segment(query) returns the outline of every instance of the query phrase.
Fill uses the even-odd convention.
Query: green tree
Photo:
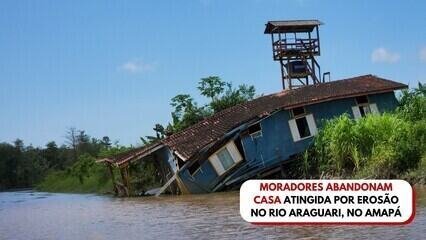
[[[59,150],[55,141],[50,141],[52,142],[48,142],[45,146],[46,147],[42,152],[42,154],[47,163],[49,168],[59,169],[61,165],[61,162],[59,158]]]
[[[226,83],[219,78],[221,77],[215,76],[210,76],[205,78],[204,79],[203,77],[199,83],[198,88],[200,91],[201,95],[211,98],[212,102],[216,100],[219,95],[223,93],[224,90],[227,83]]]
[[[183,129],[196,123],[201,120],[207,115],[206,111],[202,108],[198,107],[197,104],[190,95],[186,94],[181,94],[172,98],[171,105],[175,109],[172,113],[172,119],[173,123],[169,125],[166,131],[170,133],[171,132],[173,133]]]
[[[399,115],[403,118],[409,121],[418,121],[426,119],[426,87],[420,83],[419,83],[417,88],[410,91],[408,90],[404,90],[399,100],[400,104],[398,111]]]
[[[84,183],[84,179],[90,175],[90,169],[94,166],[95,162],[95,160],[92,155],[91,157],[89,154],[81,154],[83,155],[79,156],[79,161],[78,161],[71,167],[70,171],[72,175],[78,177],[80,183],[82,184]]]
[[[100,142],[103,147],[107,149],[109,149],[110,148],[112,144],[110,138],[108,136],[104,136]]]
[[[151,144],[149,143],[155,142],[164,138],[166,134],[166,130],[162,125],[157,123],[153,129],[155,133],[155,136],[150,136],[140,137],[141,140],[144,145]]]
[[[172,113],[172,121],[169,123],[164,131],[164,135],[170,135],[190,126],[213,114],[233,106],[253,99],[255,95],[255,90],[254,86],[244,85],[244,84],[234,88],[231,83],[223,81],[219,76],[209,76],[200,80],[197,87],[201,95],[210,99],[210,102],[200,108],[189,94],[180,94],[171,99],[171,106],[175,108]],[[157,128],[154,127],[157,137],[152,137],[151,140],[155,140],[158,136],[162,136],[159,132]],[[140,138],[145,143],[149,142],[144,138]],[[147,140],[151,139],[147,135]]]
[[[19,155],[19,151],[12,145],[8,143],[0,143],[0,188],[5,189],[17,186],[17,168]]]
[[[223,110],[241,103],[243,103],[253,99],[255,94],[255,90],[254,86],[242,85],[238,86],[238,88],[233,88],[231,83],[226,83],[227,88],[226,89],[225,93],[219,98],[215,100],[210,103],[210,107],[213,111],[215,113],[219,112]]]

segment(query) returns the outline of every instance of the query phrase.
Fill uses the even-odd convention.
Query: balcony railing
[[[284,40],[279,40],[274,42],[273,44],[274,60],[278,60],[282,58],[303,55],[319,55],[319,39],[286,39]]]

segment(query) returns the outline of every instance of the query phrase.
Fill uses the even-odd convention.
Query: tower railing
[[[278,40],[273,43],[273,52],[274,60],[279,60],[283,58],[290,57],[296,55],[319,55],[320,51],[319,44],[319,39],[302,39],[298,38],[291,42],[286,39],[282,40]]]

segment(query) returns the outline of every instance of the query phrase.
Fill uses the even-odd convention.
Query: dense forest
[[[107,135],[101,139],[92,138],[82,130],[71,128],[67,130],[66,140],[66,144],[59,146],[53,141],[47,143],[44,148],[30,146],[25,146],[23,141],[19,139],[15,140],[13,144],[5,143],[0,143],[0,189],[21,188],[33,187],[40,183],[49,174],[56,172],[67,172],[71,173],[82,182],[84,182],[84,178],[87,174],[85,164],[93,162],[95,158],[120,152],[128,148],[115,144],[114,146]]]
[[[49,142],[43,147],[36,147],[24,144],[23,140],[17,139],[12,143],[0,142],[0,190],[15,188],[31,188],[36,187],[42,190],[76,192],[105,192],[112,189],[109,174],[104,166],[94,163],[96,159],[113,155],[130,149],[130,146],[122,146],[117,143],[112,143],[109,137],[105,136],[100,139],[92,137],[83,130],[72,127],[66,130],[66,136],[63,144],[59,145],[53,141]],[[207,104],[199,106],[192,96],[188,94],[179,94],[171,99],[172,110],[170,123],[166,125],[156,124],[153,129],[154,136],[142,136],[140,145],[147,144],[170,135],[187,127],[213,114],[231,106],[253,99],[255,95],[255,90],[253,86],[242,85],[235,87],[216,76],[210,76],[200,80],[197,87],[201,95],[208,99]]]

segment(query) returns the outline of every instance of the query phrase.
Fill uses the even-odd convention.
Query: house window
[[[223,167],[223,168],[225,171],[232,167],[232,166],[234,163],[232,157],[227,149],[228,148],[224,148],[218,152],[217,155],[217,156]]]
[[[306,117],[303,117],[296,119],[296,123],[300,138],[303,138],[311,136],[311,132],[310,134],[308,123]]]
[[[209,160],[211,164],[219,176],[223,174],[229,170],[239,162],[242,161],[242,157],[233,141],[230,141],[223,147],[217,151],[209,157]]]
[[[312,136],[316,134],[317,130],[316,124],[312,114],[307,114],[305,109],[302,107],[298,108],[294,108],[291,112],[293,116],[293,119],[290,119],[289,122],[290,129],[294,142],[305,139]]]
[[[370,107],[369,105],[360,105],[359,108],[360,113],[361,117],[364,117],[371,112]]]
[[[248,129],[248,131],[251,137],[253,138],[257,138],[262,136],[262,131],[260,123],[255,123],[257,124],[251,125]]]
[[[358,119],[364,117],[368,114],[373,113],[379,113],[377,106],[375,103],[370,103],[368,98],[366,97],[368,96],[360,96],[355,98],[357,105],[352,107],[353,114],[355,119]]]
[[[189,173],[193,176],[198,170],[201,170],[201,167],[198,161],[195,162],[190,166],[188,168]]]

